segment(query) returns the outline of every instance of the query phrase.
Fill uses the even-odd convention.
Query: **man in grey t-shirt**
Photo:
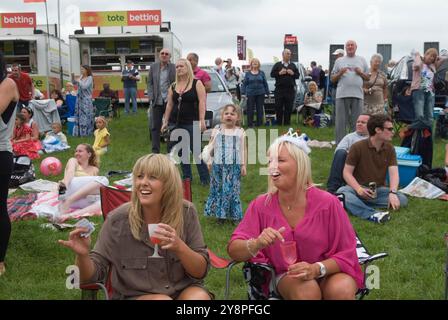
[[[343,138],[336,148],[331,167],[329,177],[327,183],[327,191],[334,194],[341,187],[346,184],[343,178],[343,171],[348,153],[351,146],[357,142],[364,139],[368,138],[369,134],[368,135],[367,125],[370,115],[366,114],[361,114],[358,118],[356,124],[356,131],[348,134]]]
[[[336,103],[335,107],[336,114],[335,123],[336,143],[339,143],[348,132],[355,130],[355,124],[358,117],[362,113],[364,93],[362,89],[364,80],[369,81],[368,69],[368,65],[365,59],[360,56],[356,56],[357,45],[355,41],[350,40],[345,43],[346,55],[336,60],[334,67],[332,71],[331,80],[333,83],[337,82]]]

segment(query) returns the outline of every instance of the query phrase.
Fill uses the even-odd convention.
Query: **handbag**
[[[374,81],[367,89],[370,95],[371,93],[372,95],[372,89],[376,83],[379,75],[379,71],[378,70]]]
[[[208,164],[212,162],[213,158],[213,146],[209,144],[205,145],[201,153],[201,158],[204,162]]]
[[[214,142],[215,138],[213,135],[212,137],[208,144],[204,146],[204,147],[201,153],[201,158],[205,163],[209,164],[213,162],[214,152]]]

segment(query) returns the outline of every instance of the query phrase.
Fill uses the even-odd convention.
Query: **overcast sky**
[[[319,0],[310,1],[294,0],[188,0],[60,0],[62,8],[62,36],[67,39],[69,34],[79,27],[79,11],[133,10],[152,9],[161,9],[163,21],[171,21],[173,31],[183,43],[183,56],[192,51],[200,55],[200,64],[207,65],[212,64],[216,56],[236,59],[236,35],[244,35],[247,41],[247,45],[262,62],[272,62],[274,56],[281,57],[284,33],[291,33],[299,37],[299,59],[307,67],[312,59],[327,68],[329,44],[342,44],[350,38],[358,42],[358,54],[368,58],[375,52],[377,43],[392,44],[392,58],[397,59],[414,49],[423,51],[423,41],[440,41],[440,49],[448,48],[448,0],[407,1],[403,0],[369,0],[365,1],[353,0],[341,1]],[[22,0],[2,0],[0,4],[0,12],[38,12],[38,24],[45,24],[44,5],[39,3],[33,4],[24,4]],[[57,23],[57,0],[48,0],[50,23]]]

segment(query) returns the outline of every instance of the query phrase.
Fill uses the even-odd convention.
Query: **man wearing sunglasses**
[[[149,106],[148,113],[150,120],[149,127],[152,144],[152,153],[160,153],[160,134],[162,123],[163,114],[165,113],[166,103],[170,84],[174,82],[176,72],[174,63],[170,63],[171,53],[167,48],[163,48],[160,52],[159,56],[159,60],[151,65],[148,77],[147,90],[149,101]]]
[[[381,114],[371,116],[367,124],[367,128],[369,133],[369,138],[358,142],[351,146],[344,168],[343,175],[347,185],[338,189],[337,193],[344,194],[346,207],[352,214],[364,219],[377,223],[384,223],[390,220],[390,212],[385,212],[377,211],[376,208],[387,208],[390,210],[396,210],[407,205],[408,200],[402,193],[398,192],[399,178],[398,168],[395,150],[391,142],[394,135],[393,123],[389,116]],[[387,172],[389,175],[389,187],[386,186],[386,178]],[[372,190],[371,185],[376,185],[376,190]]]

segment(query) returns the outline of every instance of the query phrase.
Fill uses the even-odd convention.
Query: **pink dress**
[[[341,271],[349,275],[356,281],[358,288],[363,288],[364,276],[357,259],[355,233],[347,214],[336,197],[315,187],[310,187],[306,194],[307,204],[304,217],[297,225],[294,230],[290,227],[281,210],[277,194],[273,194],[269,199],[268,194],[262,195],[251,202],[243,219],[232,235],[230,242],[237,239],[244,239],[257,238],[265,228],[270,227],[278,230],[281,226],[286,228],[283,236],[287,241],[296,240],[298,262],[303,261],[310,263],[331,259],[335,260]],[[252,261],[269,263],[274,266],[277,276],[287,271],[287,265],[281,254],[279,240],[272,245],[260,251],[258,255]]]

